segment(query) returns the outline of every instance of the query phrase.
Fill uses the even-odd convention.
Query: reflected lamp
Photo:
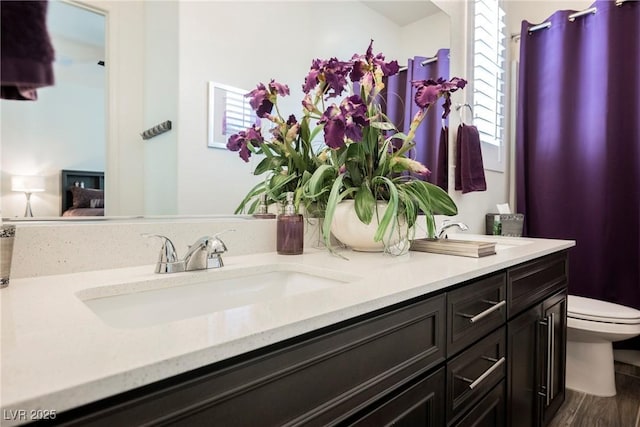
[[[24,192],[26,197],[27,202],[24,217],[33,217],[33,215],[30,200],[32,193],[45,191],[45,178],[42,176],[11,176],[11,191]]]

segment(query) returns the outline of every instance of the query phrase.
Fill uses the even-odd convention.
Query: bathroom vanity
[[[338,282],[278,298],[270,295],[253,304],[225,307],[208,315],[156,321],[149,325],[110,325],[84,301],[162,287],[191,286],[205,278],[215,284],[216,272],[179,273],[170,285],[136,268],[113,270],[109,274],[85,273],[19,280],[12,284],[13,294],[2,294],[3,322],[15,325],[15,337],[6,338],[3,328],[3,412],[39,409],[55,410],[54,422],[64,425],[364,425],[458,426],[475,425],[546,425],[564,399],[564,370],[566,329],[567,251],[574,243],[569,241],[491,237],[498,242],[496,255],[478,259],[421,253],[396,258],[375,254],[347,253],[349,262],[312,249],[299,257],[285,257],[270,253],[227,258],[223,280],[228,280],[248,265],[258,265],[256,272],[284,271],[325,277]],[[39,343],[31,336],[23,344],[19,335],[37,318],[45,324],[46,314],[15,313],[20,300],[44,292],[46,279],[54,281],[67,296],[53,297],[68,304],[64,319],[53,319],[48,343]],[[59,340],[64,327],[80,321],[84,323],[66,343]],[[52,342],[64,347],[20,358],[28,348],[41,352]],[[9,425],[31,420],[9,420]]]

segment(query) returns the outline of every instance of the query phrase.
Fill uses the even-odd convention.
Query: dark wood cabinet
[[[444,368],[440,368],[434,373],[414,384],[408,386],[399,393],[392,393],[380,403],[365,413],[359,416],[357,420],[348,423],[348,425],[361,427],[372,426],[386,426],[391,425],[399,427],[411,427],[420,426],[429,427],[444,426],[444,401],[445,379]]]
[[[147,425],[152,426],[201,426],[222,425],[245,426],[320,426],[343,425],[366,426],[501,426],[536,427],[547,424],[564,400],[564,383],[566,328],[566,252],[537,259],[461,284],[445,293],[426,295],[180,375],[59,414],[50,424],[73,426]]]
[[[542,425],[547,425],[556,413],[564,401],[565,395],[566,351],[566,331],[567,297],[566,290],[546,299],[542,304],[542,314],[544,319],[541,323],[545,329],[543,335],[546,339],[540,347],[543,353],[541,370],[542,374],[541,383],[541,393]]]
[[[507,424],[528,427],[546,426],[551,420],[564,401],[565,393],[567,283],[566,270],[566,258],[555,254],[513,269],[508,281],[508,291],[513,283],[518,289],[518,298],[512,298],[511,315],[507,327]]]
[[[501,427],[505,426],[505,401],[504,380],[496,386],[470,411],[453,425],[456,427]],[[518,422],[515,426],[520,426]]]

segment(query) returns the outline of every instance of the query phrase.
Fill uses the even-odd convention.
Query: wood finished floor
[[[549,427],[640,427],[640,367],[616,363],[616,381],[617,395],[613,397],[598,397],[567,389],[565,402],[549,425]]]

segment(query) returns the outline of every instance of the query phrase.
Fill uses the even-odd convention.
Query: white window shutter
[[[474,7],[473,76],[474,82],[473,103],[474,123],[478,129],[482,142],[497,146],[501,146],[504,133],[505,74],[506,36],[505,14],[498,0],[474,0]]]

